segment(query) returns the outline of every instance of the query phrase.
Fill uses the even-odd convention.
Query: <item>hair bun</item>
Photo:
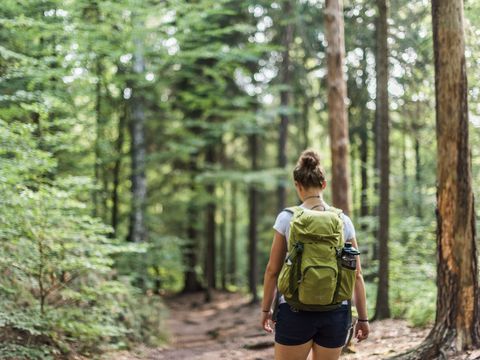
[[[300,161],[300,166],[304,168],[310,169],[314,169],[318,166],[320,165],[320,158],[318,154],[314,151],[305,151],[302,155]]]
[[[293,172],[294,181],[295,180],[305,188],[319,188],[323,189],[325,182],[325,177],[324,172],[320,164],[320,156],[318,152],[313,149],[308,149],[303,151],[298,160],[295,168]]]

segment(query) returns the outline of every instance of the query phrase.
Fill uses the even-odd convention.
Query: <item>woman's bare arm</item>
[[[274,237],[270,253],[270,257],[265,271],[263,288],[262,311],[270,310],[275,294],[276,285],[277,279],[284,262],[287,250],[286,241],[285,237],[277,231],[275,231]],[[262,318],[262,325],[265,330],[271,332],[272,330],[268,322],[272,314],[264,312]]]
[[[361,265],[360,256],[357,257],[356,274],[356,279],[354,291],[354,301],[358,314],[359,319],[368,319],[367,307],[366,300],[366,294],[364,280],[363,278]],[[356,336],[360,342],[368,337],[369,329],[368,323],[362,322],[357,323]],[[358,249],[358,245],[356,239],[354,238],[350,240],[353,246]]]

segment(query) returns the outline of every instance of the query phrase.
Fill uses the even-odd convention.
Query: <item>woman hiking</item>
[[[261,323],[264,331],[273,332],[272,323],[275,323],[275,360],[305,360],[312,350],[312,360],[334,360],[339,358],[347,337],[348,330],[351,325],[350,301],[343,300],[329,307],[323,307],[320,311],[302,310],[302,297],[314,299],[321,298],[322,294],[309,294],[308,291],[301,292],[300,287],[306,273],[306,266],[301,264],[303,275],[291,282],[283,273],[282,266],[293,266],[303,253],[303,262],[311,249],[325,249],[324,244],[308,248],[312,242],[303,242],[299,251],[288,245],[292,217],[299,213],[309,213],[311,218],[326,215],[329,210],[330,218],[342,225],[339,229],[338,243],[345,241],[345,245],[354,250],[358,249],[354,227],[349,217],[339,211],[335,217],[332,213],[336,209],[326,204],[322,196],[326,183],[324,172],[320,165],[320,156],[315,150],[305,150],[298,159],[293,175],[295,187],[302,204],[293,211],[286,209],[279,213],[273,227],[275,231],[268,264],[265,271]],[[354,330],[355,336],[360,342],[368,337],[369,327],[366,306],[366,295],[359,256],[354,256],[355,260],[351,263],[350,274],[351,278],[350,295],[346,292],[346,297],[351,296],[352,291],[359,318]],[[288,291],[278,297],[278,303],[276,322],[272,321],[272,303],[274,299],[279,276],[288,279],[283,282],[285,290],[291,286],[299,286],[287,296]],[[333,250],[333,257],[339,259],[336,247],[330,246]],[[319,287],[315,283],[311,287],[315,293]],[[291,276],[301,273],[297,270],[292,270]],[[338,295],[338,284],[334,296]],[[325,211],[320,215],[315,211]],[[312,254],[317,258],[320,254]],[[312,299],[310,305],[316,302]]]

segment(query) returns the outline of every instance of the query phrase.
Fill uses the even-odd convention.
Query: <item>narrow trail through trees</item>
[[[107,354],[103,359],[108,360],[138,360],[143,359],[154,360],[178,359],[201,360],[214,360],[219,359],[236,360],[266,360],[273,359],[273,336],[262,331],[258,323],[259,307],[249,305],[248,298],[240,294],[224,293],[214,293],[214,301],[208,304],[203,303],[204,294],[197,294],[177,296],[167,300],[169,315],[166,324],[170,342],[166,347],[156,348],[139,347],[129,352],[124,351]],[[406,321],[400,320],[383,320],[371,324],[372,331],[370,337],[367,341],[354,345],[355,353],[342,355],[341,360],[387,359],[419,344],[428,333],[429,329],[418,329],[409,327]],[[457,357],[454,359],[475,359],[480,356],[474,352]]]

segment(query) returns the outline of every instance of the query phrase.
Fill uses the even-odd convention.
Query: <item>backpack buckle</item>
[[[302,243],[299,242],[295,243],[294,247],[297,253],[302,253],[304,249],[304,247],[303,243]]]

